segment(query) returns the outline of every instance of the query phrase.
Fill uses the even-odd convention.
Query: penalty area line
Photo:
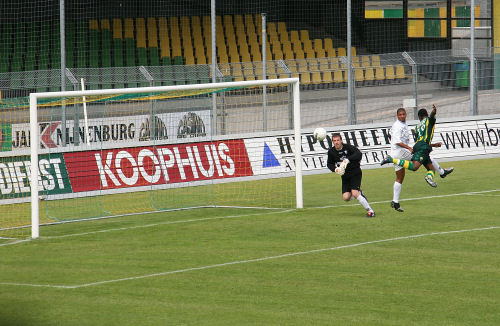
[[[142,275],[106,280],[95,282],[72,285],[61,285],[39,284],[0,282],[0,285],[31,287],[56,288],[63,289],[75,289],[115,283],[170,275],[217,268],[235,265],[253,263],[297,256],[313,254],[344,249],[374,244],[426,237],[433,236],[453,234],[500,229],[500,226],[492,226],[490,227],[478,228],[459,230],[436,232],[404,236],[378,240],[369,241],[340,246],[288,253],[245,260],[241,260],[222,263],[181,269]]]

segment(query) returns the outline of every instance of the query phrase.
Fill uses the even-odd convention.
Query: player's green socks
[[[410,170],[414,170],[414,165],[412,161],[405,160],[392,158],[393,164],[394,164],[398,165],[402,167]]]
[[[427,175],[431,180],[433,180],[435,175],[435,174],[434,170],[428,170]]]

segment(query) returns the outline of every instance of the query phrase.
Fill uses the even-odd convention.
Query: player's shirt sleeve
[[[337,154],[334,150],[330,149],[328,152],[327,167],[333,172],[335,172],[335,168],[337,167],[337,163],[339,163],[340,159]]]
[[[402,129],[401,129],[399,124],[397,123],[398,122],[394,123],[390,131],[391,135],[391,143],[394,144],[401,143],[402,141],[401,137]]]
[[[362,154],[360,150],[356,147],[352,145],[348,144],[344,145],[348,150],[348,154],[347,158],[348,158],[350,162],[360,162],[362,158]]]

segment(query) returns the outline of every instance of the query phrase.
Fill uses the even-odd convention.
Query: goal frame
[[[293,86],[293,115],[294,119],[293,124],[295,144],[294,148],[295,160],[296,198],[296,208],[303,208],[302,171],[301,134],[300,107],[300,85],[299,78],[284,78],[282,79],[272,79],[249,81],[228,82],[184,85],[147,87],[112,89],[69,91],[30,93],[30,124],[31,144],[30,148],[31,166],[30,186],[31,192],[31,238],[35,239],[40,236],[39,229],[39,187],[38,183],[39,173],[39,148],[40,140],[38,120],[38,99],[64,97],[77,97],[101,95],[147,93],[172,91],[177,90],[186,90],[240,87],[263,86],[289,84]]]

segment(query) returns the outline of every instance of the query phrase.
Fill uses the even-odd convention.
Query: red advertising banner
[[[251,166],[243,139],[234,140],[155,146],[114,149],[99,151],[91,151],[64,153],[64,157],[71,184],[74,192],[101,190],[187,182],[247,176],[253,175]]]

